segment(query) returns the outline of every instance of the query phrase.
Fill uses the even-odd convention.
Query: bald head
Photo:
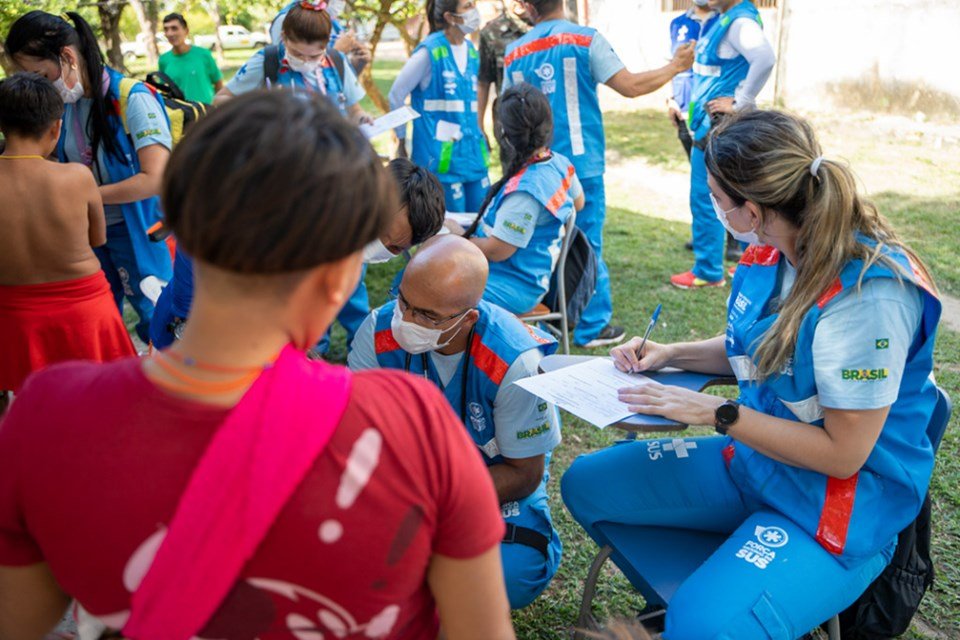
[[[429,299],[432,308],[454,311],[477,306],[485,290],[489,269],[487,259],[479,248],[471,242],[459,236],[445,235],[435,237],[422,244],[417,253],[407,266],[402,283],[405,295]]]

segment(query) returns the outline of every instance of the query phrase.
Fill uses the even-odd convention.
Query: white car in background
[[[142,34],[138,34],[134,41],[121,43],[121,50],[124,60],[129,60],[146,57],[147,53],[146,40]],[[165,37],[160,34],[156,34],[155,37],[159,53],[163,53],[171,49],[171,45],[167,41]]]
[[[219,27],[219,34],[224,49],[239,49],[263,47],[269,44],[269,36],[262,32],[251,32],[241,25],[228,25]],[[215,35],[197,35],[192,38],[192,45],[213,49],[216,43]]]

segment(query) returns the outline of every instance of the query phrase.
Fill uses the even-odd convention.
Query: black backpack
[[[931,527],[931,504],[928,492],[918,517],[899,534],[895,553],[890,563],[854,604],[839,614],[842,640],[884,640],[898,636],[907,631],[925,593],[934,582],[935,572],[930,555]]]
[[[180,87],[168,76],[162,72],[156,71],[148,74],[144,83],[158,94],[162,100],[169,119],[173,145],[177,144],[193,123],[197,121],[207,113],[208,105],[198,101],[186,100]],[[125,78],[121,81],[121,114],[125,124],[125,116],[126,102],[135,81],[131,79]]]
[[[275,44],[264,47],[264,73],[265,83],[268,87],[277,83],[280,65],[279,46]],[[345,61],[343,55],[331,46],[327,48],[327,55],[333,62],[342,87],[344,82],[345,74]]]
[[[565,291],[567,299],[567,311],[569,328],[577,325],[583,311],[591,300],[596,286],[598,266],[596,255],[589,241],[579,228],[574,227],[565,263]],[[559,301],[558,280],[559,268],[556,268],[552,276],[549,290],[542,302],[553,312],[560,312]]]

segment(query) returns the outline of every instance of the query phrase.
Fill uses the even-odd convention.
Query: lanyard
[[[461,376],[460,417],[462,423],[466,425],[466,418],[467,398],[466,400],[471,348],[476,328],[474,325],[469,332],[467,342],[467,347],[465,351],[462,365]],[[429,373],[429,365],[428,358],[426,353],[421,353],[421,363],[423,370],[422,374],[425,379],[430,380]],[[404,370],[410,373],[411,359],[412,357],[410,353],[406,353],[405,358]],[[439,377],[439,371],[436,383],[442,392],[445,392],[445,387]]]

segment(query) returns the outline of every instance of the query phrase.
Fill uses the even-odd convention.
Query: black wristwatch
[[[715,430],[722,435],[727,435],[729,428],[735,424],[739,418],[739,410],[740,404],[732,400],[727,400],[715,410]]]

